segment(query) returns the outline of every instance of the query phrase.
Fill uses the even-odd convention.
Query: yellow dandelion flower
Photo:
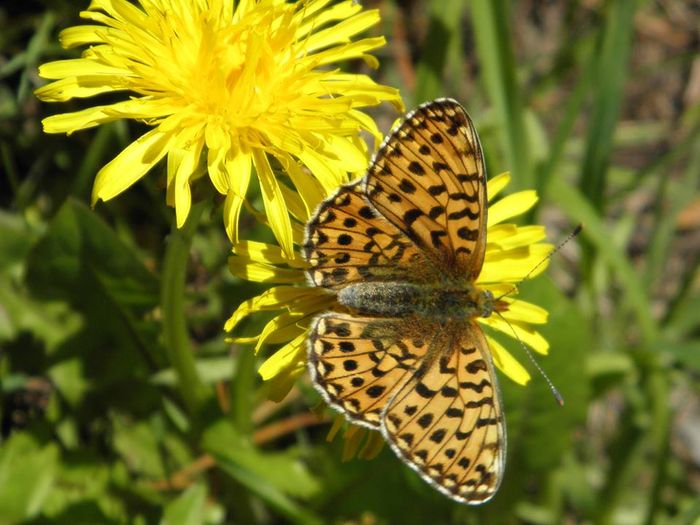
[[[545,227],[540,225],[519,226],[507,221],[531,209],[538,199],[535,191],[522,191],[494,200],[510,181],[510,175],[505,173],[491,179],[488,183],[489,202],[486,251],[482,270],[476,283],[480,288],[490,290],[495,297],[509,293],[500,299],[509,305],[497,315],[476,318],[487,330],[486,336],[495,364],[504,374],[517,383],[526,384],[530,378],[529,373],[507,349],[492,337],[489,333],[500,333],[513,339],[515,333],[521,341],[537,352],[546,354],[549,347],[547,342],[533,326],[546,323],[548,314],[542,307],[513,297],[518,293],[514,283],[537,276],[547,268],[547,261],[532,271],[552,250],[551,244],[542,242],[546,236]],[[308,328],[313,319],[322,312],[342,308],[334,295],[324,288],[302,286],[306,281],[305,271],[309,266],[298,258],[288,258],[279,247],[248,240],[235,245],[229,263],[230,270],[239,277],[260,282],[279,283],[262,294],[241,304],[226,323],[225,329],[231,333],[246,316],[262,312],[277,312],[259,334],[248,337],[234,336],[231,342],[254,343],[256,353],[265,344],[284,344],[274,353],[261,365],[259,372],[263,379],[272,382],[272,395],[276,400],[284,397],[293,383],[306,369]],[[300,245],[303,241],[303,232],[298,227],[295,241]]]
[[[377,61],[369,52],[386,43],[383,37],[352,39],[379,21],[378,10],[363,10],[361,4],[348,0],[330,6],[330,0],[306,0],[288,3],[282,0],[139,0],[138,6],[124,0],[94,0],[80,16],[92,23],[65,29],[59,37],[64,48],[89,45],[80,58],[50,62],[39,67],[39,75],[53,81],[35,92],[43,101],[58,102],[116,92],[129,93],[126,100],[49,117],[42,122],[47,133],[70,133],[120,119],[135,119],[152,127],[98,172],[93,189],[92,202],[114,198],[141,178],[158,162],[167,156],[167,203],[175,207],[178,227],[184,223],[191,206],[190,184],[202,175],[204,162],[213,187],[226,198],[224,208],[226,230],[233,242],[237,242],[237,222],[254,168],[260,183],[265,215],[280,245],[288,256],[293,257],[290,210],[308,213],[326,193],[366,167],[367,147],[358,137],[362,130],[380,136],[375,124],[361,109],[389,100],[399,109],[403,107],[397,90],[377,84],[365,75],[345,73],[335,67],[338,62],[359,58],[376,69]],[[274,175],[282,169],[298,195]]]

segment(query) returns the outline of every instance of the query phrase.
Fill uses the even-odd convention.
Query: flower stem
[[[190,416],[196,416],[210,394],[199,376],[187,328],[185,312],[185,287],[186,273],[192,239],[202,213],[206,205],[206,201],[194,203],[183,227],[178,229],[173,225],[173,230],[168,239],[163,264],[161,279],[161,306],[163,318],[163,332],[167,356],[177,376],[180,392]]]
[[[669,378],[656,359],[656,365],[647,381],[647,393],[651,409],[652,422],[651,431],[655,457],[654,462],[653,479],[649,496],[647,500],[648,504],[644,523],[650,525],[654,523],[657,511],[661,504],[662,490],[666,481],[670,443],[671,423],[671,416],[669,394]]]

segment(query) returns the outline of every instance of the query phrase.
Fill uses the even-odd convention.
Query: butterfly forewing
[[[429,366],[413,376],[389,402],[383,415],[382,431],[395,452],[430,483],[449,496],[460,501],[474,504],[486,501],[492,497],[501,482],[505,460],[506,438],[497,382],[484,336],[480,328],[471,321],[456,320],[448,322],[433,343],[430,353],[437,357],[429,362]]]
[[[486,208],[485,170],[482,151],[472,122],[464,109],[454,101],[443,99],[422,106],[407,116],[406,120],[390,134],[378,151],[366,177],[366,187],[368,198],[379,212],[421,247],[442,271],[458,279],[475,280],[481,269],[485,250]]]
[[[404,233],[379,214],[367,200],[361,181],[340,188],[336,194],[320,205],[307,227],[307,238],[304,248],[305,257],[310,264],[307,274],[314,285],[331,288],[337,288],[356,282],[381,281],[407,281],[418,282],[426,279],[426,257]]]

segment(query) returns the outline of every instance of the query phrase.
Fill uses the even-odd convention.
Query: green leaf
[[[41,446],[27,433],[17,433],[4,443],[0,453],[0,523],[17,523],[37,516],[52,488],[55,480],[59,451],[55,444]]]
[[[543,280],[532,283],[520,284],[522,298],[544,307],[550,312],[548,323],[538,328],[551,345],[547,357],[534,356],[564,399],[564,406],[560,407],[556,402],[545,379],[536,371],[532,371],[532,381],[524,387],[518,387],[516,391],[508,385],[508,396],[517,407],[505,416],[510,419],[509,430],[515,448],[514,453],[518,456],[517,463],[525,465],[530,472],[549,469],[558,465],[564,452],[568,449],[574,427],[584,421],[589,390],[588,377],[584,372],[587,357],[593,346],[587,324],[578,308],[548,281]],[[518,344],[510,343],[509,348],[521,361],[526,359]]]
[[[674,302],[672,310],[664,327],[664,335],[666,339],[675,340],[680,340],[690,335],[697,329],[698,319],[697,311],[700,311],[700,295],[696,295],[690,288],[685,294]],[[697,268],[694,273],[689,277],[692,278],[700,273]]]
[[[321,523],[320,519],[296,504],[289,496],[309,497],[319,490],[318,484],[298,460],[288,453],[263,453],[257,450],[239,434],[230,422],[221,419],[204,432],[202,444],[204,449],[214,456],[218,464],[224,471],[295,523]]]
[[[162,460],[160,447],[163,439],[162,432],[158,432],[153,425],[143,421],[134,424],[130,424],[119,416],[113,418],[114,428],[114,448],[121,456],[126,466],[133,472],[155,479],[166,477],[166,473]]]
[[[97,523],[104,524],[131,523],[136,521],[127,521],[126,517],[133,519],[137,517],[135,506],[127,510],[127,496],[134,497],[134,488],[139,487],[122,462],[110,463],[84,448],[78,452],[71,454],[64,454],[53,488],[42,509],[42,515],[50,523]],[[139,511],[144,509],[142,504]]]
[[[64,358],[50,368],[48,372],[52,382],[60,391],[61,395],[68,404],[74,407],[78,406],[81,401],[90,389],[90,382],[86,375],[84,361],[77,357],[73,358]]]
[[[95,276],[113,299],[123,307],[150,309],[157,305],[159,295],[157,279],[137,258],[108,225],[83,204],[69,198],[53,219],[45,235],[34,247],[29,255],[27,263],[28,282],[36,295],[46,298],[61,298],[70,297],[78,303],[84,297],[87,286],[95,286],[88,276]]]
[[[237,369],[238,365],[238,361],[229,356],[222,357],[200,358],[195,361],[197,371],[204,384],[213,384],[222,381],[228,380]],[[173,387],[177,385],[177,378],[176,371],[172,368],[166,368],[153,375],[152,380],[154,384]]]
[[[591,381],[592,397],[599,397],[604,392],[614,387],[618,387],[623,384],[626,378],[632,377],[636,374],[635,364],[629,354],[620,352],[602,351],[588,356],[586,363],[586,372]]]
[[[205,506],[207,491],[205,484],[196,484],[188,489],[165,507],[161,525],[200,525],[205,523]]]
[[[25,220],[18,215],[9,213],[0,209],[0,272],[3,273],[14,267],[21,265],[38,233],[31,228]]]
[[[661,345],[667,353],[669,353],[671,356],[685,367],[694,369],[696,373],[700,372],[700,340],[695,339],[686,341],[665,343]]]
[[[158,322],[146,317],[158,304],[158,281],[130,249],[120,240],[112,229],[83,204],[69,198],[54,217],[44,235],[34,246],[27,259],[27,286],[34,297],[51,300],[58,299],[69,302],[83,317],[79,332],[61,342],[49,356],[53,363],[52,373],[58,389],[66,392],[67,399],[76,405],[81,399],[86,387],[93,389],[91,403],[110,403],[111,407],[129,405],[134,409],[142,409],[150,403],[157,402],[156,389],[146,382],[137,380],[151,375],[163,361],[162,349],[157,338]],[[18,348],[10,357],[15,360],[20,359],[22,355]],[[88,386],[83,378],[89,378]],[[100,397],[101,391],[108,395]]]
[[[38,300],[30,295],[26,290],[9,281],[0,280],[0,340],[9,340],[15,338],[20,332],[25,331],[33,334],[44,342],[48,350],[52,350],[60,343],[78,331],[81,326],[80,316],[71,310],[67,304],[59,302],[50,302]]]

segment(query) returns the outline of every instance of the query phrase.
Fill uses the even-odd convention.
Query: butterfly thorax
[[[481,290],[469,283],[462,286],[446,287],[442,284],[436,285],[390,282],[375,282],[373,283],[355,283],[342,288],[338,294],[338,300],[341,304],[366,315],[375,315],[385,317],[401,317],[415,315],[432,319],[440,319],[482,317],[489,317],[494,309],[493,295],[487,290]]]

